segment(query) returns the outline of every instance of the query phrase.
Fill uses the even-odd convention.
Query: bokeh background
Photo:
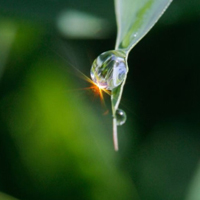
[[[0,192],[0,200],[12,200],[16,199],[27,200],[53,200],[57,199],[68,200],[135,200],[200,200],[200,167],[199,163],[200,147],[200,61],[199,56],[200,38],[200,0],[175,0],[153,29],[148,34],[131,52],[128,60],[130,69],[126,86],[124,90],[121,108],[126,111],[128,117],[127,123],[119,128],[119,152],[114,152],[112,141],[112,120],[109,97],[105,94],[105,105],[101,103],[98,95],[94,90],[86,89],[92,85],[83,79],[83,74],[89,77],[92,61],[101,53],[114,48],[116,32],[114,5],[112,0],[42,0],[0,0]]]

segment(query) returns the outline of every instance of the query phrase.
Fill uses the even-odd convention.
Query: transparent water
[[[126,121],[127,117],[125,112],[121,109],[117,109],[115,115],[117,121],[117,125],[119,126],[123,125]]]
[[[128,68],[126,64],[126,55],[123,51],[117,50],[112,50],[103,53],[98,56],[94,61],[91,70],[91,77],[94,82],[101,88],[109,90],[112,90],[121,84],[124,80],[128,71]]]

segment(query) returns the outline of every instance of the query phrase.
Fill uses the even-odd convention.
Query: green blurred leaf
[[[196,200],[200,199],[200,164],[198,164],[191,182],[189,186],[189,190],[188,191],[186,200]]]
[[[8,20],[4,21],[0,19],[0,53],[1,51],[0,58],[0,78],[2,77],[4,70],[7,59],[9,55],[11,46],[14,40],[14,38],[16,34],[16,25],[10,21]]]
[[[3,200],[17,200],[17,199],[11,196],[4,193],[0,192],[0,199]]]
[[[65,81],[65,77],[56,69],[57,62],[42,60],[35,64],[27,77],[26,82],[27,88],[18,93],[18,97],[15,101],[12,112],[7,121],[9,125],[12,137],[18,149],[23,164],[28,172],[30,178],[35,186],[39,190],[46,187],[49,189],[49,193],[61,198],[65,193],[69,195],[74,199],[78,199],[82,196],[82,199],[129,199],[130,193],[130,184],[128,180],[116,167],[113,152],[107,143],[105,135],[103,133],[105,128],[97,118],[87,104],[71,92],[65,92],[70,91],[72,84],[69,78]],[[54,194],[50,191],[54,189]],[[77,193],[72,192],[79,190]]]

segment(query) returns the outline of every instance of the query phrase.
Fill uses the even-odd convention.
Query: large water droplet
[[[117,122],[117,125],[122,125],[126,122],[127,116],[126,118],[126,113],[121,109],[117,109],[115,114]]]
[[[109,90],[112,90],[123,82],[128,71],[128,68],[126,64],[126,56],[124,52],[119,50],[111,50],[113,51],[108,51],[103,53],[96,58],[93,63],[91,70],[91,77],[94,82],[101,88]]]

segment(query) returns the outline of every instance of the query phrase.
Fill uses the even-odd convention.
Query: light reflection
[[[84,80],[91,84],[91,86],[83,89],[89,89],[91,90],[100,97],[101,102],[104,107],[106,107],[105,104],[103,93],[104,92],[109,95],[111,95],[110,91],[107,90],[103,88],[92,80],[87,76],[79,70],[76,68],[75,68],[79,74],[79,77]]]

